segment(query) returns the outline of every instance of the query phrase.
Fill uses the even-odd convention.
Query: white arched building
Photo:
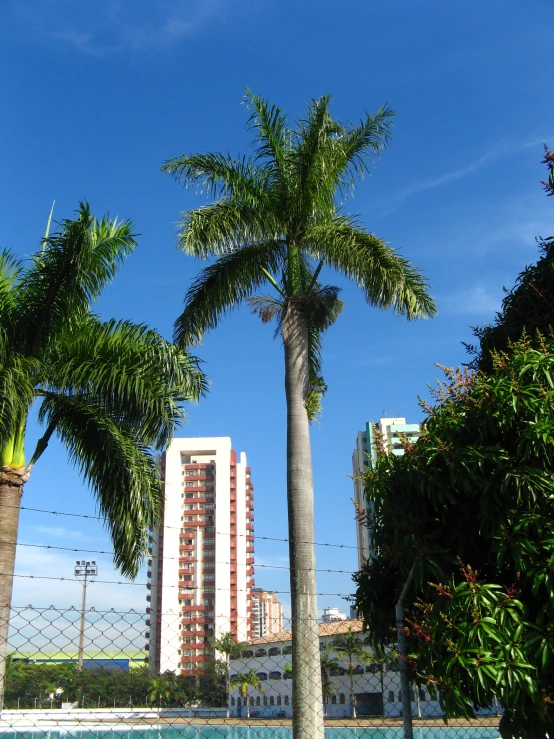
[[[231,680],[237,675],[244,675],[253,670],[258,678],[261,690],[255,687],[247,686],[246,707],[238,686],[230,690],[229,707],[232,716],[288,717],[292,716],[291,644],[292,632],[287,630],[276,634],[254,640],[247,644],[240,657],[231,660],[230,671]],[[356,712],[358,716],[383,716],[392,718],[401,716],[402,700],[398,665],[393,662],[378,663],[372,656],[371,650],[367,648],[367,660],[362,660],[353,669],[353,692],[355,696]],[[330,686],[326,706],[326,717],[347,717],[352,715],[351,686],[346,659],[339,662],[341,674],[330,675]],[[318,625],[322,650],[336,637],[351,632],[358,634],[362,640],[362,620],[343,620]],[[438,700],[432,698],[426,690],[412,691],[412,710],[414,716],[437,717],[442,714]]]

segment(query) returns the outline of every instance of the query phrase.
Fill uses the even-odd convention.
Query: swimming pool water
[[[125,728],[109,729],[102,727],[91,729],[59,729],[42,731],[37,729],[23,732],[9,731],[0,733],[1,739],[292,739],[292,730],[288,727],[190,725],[176,727],[144,728]],[[496,739],[500,734],[496,727],[476,727],[413,727],[414,739]],[[326,727],[325,732],[325,739],[403,739],[402,727]]]

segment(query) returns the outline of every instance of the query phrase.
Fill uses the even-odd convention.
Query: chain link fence
[[[81,609],[34,608],[30,606],[12,609],[6,665],[6,679],[0,725],[1,739],[14,739],[115,737],[173,739],[189,737],[267,739],[292,737],[294,663],[292,657],[292,632],[290,628],[241,643],[212,630],[188,613],[165,614],[88,610],[82,620]],[[403,708],[409,704],[415,739],[485,739],[498,736],[498,706],[492,706],[471,721],[444,721],[439,696],[425,688],[410,686],[409,697],[402,694],[400,663],[395,646],[378,655],[369,648],[359,619],[319,624],[325,739],[403,739]],[[163,621],[165,629],[156,631],[156,624]]]

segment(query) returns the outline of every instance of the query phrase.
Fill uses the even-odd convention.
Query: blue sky
[[[542,141],[554,143],[550,42],[554,11],[552,0],[490,2],[429,0],[268,2],[263,0],[94,0],[0,0],[0,63],[4,105],[1,119],[0,242],[23,256],[36,250],[53,199],[57,218],[68,217],[80,198],[88,198],[94,211],[133,219],[140,234],[139,246],[97,308],[103,315],[148,322],[169,337],[188,285],[201,266],[175,250],[175,228],[180,212],[204,202],[159,172],[162,161],[184,152],[227,150],[232,154],[247,153],[250,141],[242,100],[245,86],[277,103],[293,117],[301,116],[309,99],[331,92],[335,117],[349,121],[388,102],[397,112],[393,140],[345,207],[426,273],[441,314],[432,321],[413,323],[367,307],[356,287],[329,272],[324,279],[343,288],[344,313],[325,338],[324,370],[329,389],[321,422],[313,430],[317,541],[343,545],[318,547],[318,567],[353,572],[356,563],[350,459],[357,431],[383,414],[403,415],[410,423],[421,419],[417,398],[441,374],[434,364],[457,365],[467,358],[461,342],[471,340],[470,326],[493,320],[504,286],[511,286],[518,272],[537,257],[535,237],[552,233],[552,205],[540,190]],[[190,412],[184,435],[231,435],[236,450],[247,452],[256,489],[256,536],[286,537],[285,482],[285,417],[282,352],[271,331],[243,309],[222,323],[199,351],[212,382],[211,394]],[[55,443],[34,470],[24,496],[24,506],[94,515],[95,504]],[[22,511],[20,537],[21,543],[110,550],[100,522]],[[79,603],[78,585],[18,578],[14,603],[66,606]],[[74,553],[19,547],[17,573],[71,577]],[[89,591],[91,606],[144,608],[144,588],[97,585]],[[282,568],[288,563],[285,543],[256,541],[256,563]],[[350,574],[320,572],[318,582],[322,593],[351,592]],[[287,590],[287,570],[257,567],[256,584],[270,589]],[[88,555],[100,561],[103,580],[118,580],[107,555]],[[336,596],[321,596],[320,605],[347,605]]]

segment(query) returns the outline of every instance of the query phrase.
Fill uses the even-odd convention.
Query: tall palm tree
[[[267,319],[277,313],[280,319],[279,330],[284,345],[287,416],[287,490],[294,663],[294,739],[323,738],[323,719],[316,592],[312,470],[309,423],[315,400],[325,387],[318,372],[321,332],[337,317],[337,288],[322,288],[318,281],[323,266],[332,267],[358,283],[370,305],[392,309],[410,319],[432,316],[436,310],[422,275],[391,248],[342,211],[339,199],[351,191],[356,177],[367,171],[370,157],[384,147],[391,129],[392,110],[386,108],[364,116],[357,126],[343,125],[330,118],[329,96],[311,102],[305,119],[291,126],[281,110],[248,91],[252,127],[258,139],[252,156],[234,160],[226,153],[190,154],[168,161],[162,169],[185,185],[197,186],[214,198],[214,202],[184,214],[177,243],[187,255],[215,261],[202,270],[187,292],[184,311],[176,321],[175,340],[185,348],[200,342],[205,331],[216,327],[222,317],[267,284],[276,291],[278,309],[263,310],[274,299],[262,298],[263,305],[254,304],[254,309]]]
[[[231,632],[227,632],[218,637],[211,640],[210,645],[216,652],[222,654],[224,659],[221,661],[225,664],[226,706],[226,717],[229,718],[229,698],[230,676],[230,662],[233,657],[240,656],[243,646],[239,643],[235,641]]]
[[[260,679],[256,674],[255,670],[251,669],[248,673],[238,673],[230,682],[230,688],[233,689],[238,686],[243,704],[246,708],[246,716],[249,717],[248,694],[248,689],[252,687],[258,690],[262,693],[264,692]]]
[[[356,667],[360,664],[364,665],[370,660],[371,655],[366,649],[363,641],[358,638],[354,632],[350,629],[347,633],[336,636],[330,643],[329,648],[335,653],[338,660],[345,662],[350,685],[350,700],[352,713],[352,717],[356,719],[356,703],[354,689],[354,678]]]
[[[86,203],[81,203],[74,219],[62,221],[58,232],[44,238],[41,250],[24,262],[17,261],[8,251],[0,250],[0,699],[2,695],[20,504],[24,484],[55,433],[66,449],[68,456],[91,487],[112,539],[115,564],[125,576],[134,577],[147,551],[148,529],[159,520],[163,493],[154,449],[163,449],[184,417],[184,401],[196,400],[205,389],[205,380],[197,360],[166,341],[154,329],[124,321],[102,321],[90,310],[104,288],[112,281],[125,257],[134,250],[136,243],[131,222],[95,218]],[[46,428],[30,457],[25,454],[28,415],[34,403],[38,402],[38,419]]]

